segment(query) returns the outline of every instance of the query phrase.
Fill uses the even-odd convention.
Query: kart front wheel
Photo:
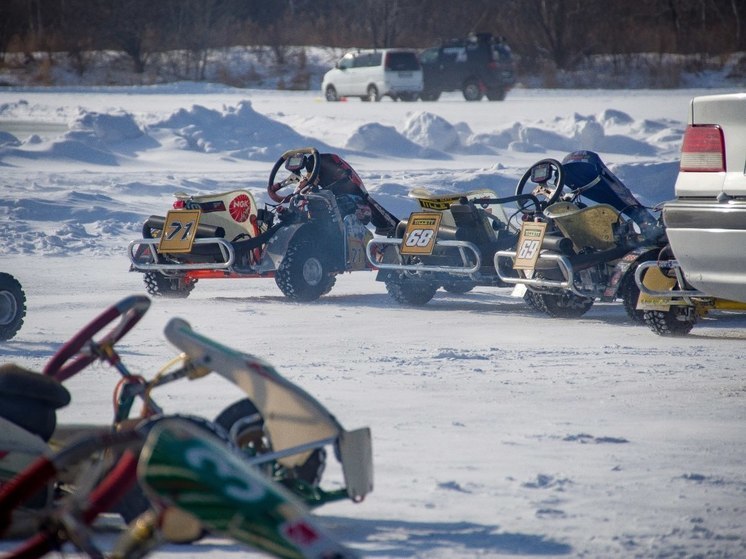
[[[476,286],[476,282],[468,281],[463,281],[459,282],[453,282],[444,284],[443,287],[444,290],[450,293],[457,294],[464,294],[470,292]]]
[[[144,281],[147,293],[155,297],[162,297],[169,298],[184,299],[188,297],[197,282],[197,279],[187,279],[183,277],[169,277],[157,272],[146,272],[144,275]]]
[[[286,297],[294,301],[305,302],[313,301],[330,292],[336,281],[336,277],[330,273],[324,253],[316,243],[304,239],[290,244],[284,258],[275,275],[275,282]]]
[[[5,273],[0,273],[0,340],[8,340],[14,337],[22,326],[26,312],[26,297],[21,285],[12,275]]]
[[[429,302],[434,296],[438,288],[437,284],[433,284],[426,281],[402,277],[385,281],[386,288],[390,296],[400,304],[415,306],[422,306]]]
[[[533,297],[537,307],[551,317],[560,318],[579,318],[588,312],[594,303],[593,299],[582,297],[570,292],[565,292],[560,294],[535,292]]]

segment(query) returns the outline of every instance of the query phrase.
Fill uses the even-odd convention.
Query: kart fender
[[[655,257],[660,250],[658,246],[641,246],[631,251],[621,258],[616,264],[603,295],[604,299],[610,300],[614,299],[625,278],[630,274],[633,274],[637,264]]]
[[[256,267],[256,271],[260,273],[278,270],[291,242],[298,232],[305,224],[292,224],[281,228],[268,241],[260,261]]]

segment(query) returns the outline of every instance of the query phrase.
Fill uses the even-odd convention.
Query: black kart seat
[[[0,416],[33,433],[48,441],[56,427],[56,410],[65,406],[70,403],[70,395],[66,388],[54,378],[24,369],[14,364],[0,365]]]

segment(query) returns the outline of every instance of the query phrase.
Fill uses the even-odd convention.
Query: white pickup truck
[[[689,283],[708,296],[746,303],[746,93],[694,97],[691,102],[687,129],[683,141],[680,170],[675,187],[676,199],[664,204],[663,215],[668,237],[674,254],[682,268]]]

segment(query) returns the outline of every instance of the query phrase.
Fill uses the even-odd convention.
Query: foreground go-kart
[[[267,192],[273,203],[260,210],[251,192],[244,190],[209,195],[191,196],[177,192],[174,207],[165,217],[151,216],[143,225],[143,239],[131,242],[128,250],[132,270],[143,272],[148,294],[186,298],[198,280],[212,278],[238,278],[273,277],[285,296],[296,301],[313,301],[331,290],[339,273],[369,268],[364,255],[365,245],[372,235],[366,226],[370,223],[380,232],[395,228],[398,220],[369,196],[360,178],[351,166],[335,154],[320,154],[314,147],[286,151],[274,165],[269,177]],[[282,166],[288,175],[281,180],[276,176]]]
[[[311,541],[302,532],[316,530],[303,508],[346,498],[359,503],[372,488],[372,457],[370,431],[366,428],[347,432],[329,412],[311,396],[279,375],[269,364],[253,356],[234,351],[194,332],[184,320],[172,319],[165,328],[166,338],[184,353],[148,380],[127,370],[114,346],[140,319],[151,304],[147,297],[132,295],[104,312],[64,345],[48,363],[42,375],[11,366],[0,369],[0,493],[0,533],[9,528],[12,535],[37,534],[9,557],[36,557],[68,540],[87,552],[91,544],[86,526],[100,513],[111,509],[132,522],[120,545],[129,548],[147,544],[132,539],[146,527],[149,535],[161,530],[173,541],[191,541],[207,530],[225,534],[285,557],[320,557],[335,546],[302,550]],[[115,391],[114,426],[57,426],[55,410],[69,403],[70,397],[61,383],[99,359],[115,367],[122,378]],[[187,415],[166,416],[151,395],[155,389],[176,380],[201,378],[213,371],[235,384],[247,396],[222,411],[214,422]],[[327,491],[319,486],[329,444],[343,467],[344,487]],[[167,516],[149,512],[170,507],[190,513],[171,527],[158,524]],[[139,417],[130,418],[131,408],[138,397],[144,403]],[[146,480],[147,501],[136,482],[137,472]],[[93,338],[119,317],[120,321],[98,340]],[[178,421],[156,430],[166,418]],[[158,454],[155,449],[165,446],[169,451]],[[202,452],[184,450],[196,445]],[[171,472],[164,480],[161,471]]]
[[[665,233],[660,221],[641,204],[628,189],[603,163],[597,154],[586,150],[568,154],[562,162],[546,158],[533,165],[518,182],[516,195],[529,190],[541,201],[541,211],[522,206],[525,215],[519,240],[514,249],[499,251],[494,259],[511,258],[515,274],[506,274],[504,266],[497,269],[502,281],[528,290],[522,294],[529,304],[551,316],[569,318],[583,316],[597,300],[608,301],[621,300],[629,317],[636,322],[644,321],[642,312],[636,309],[639,292],[634,276],[635,268],[642,262],[654,260],[665,243]]]
[[[662,336],[683,336],[689,333],[698,321],[713,311],[746,311],[746,303],[712,297],[690,285],[686,278],[686,274],[674,256],[670,246],[666,246],[661,252],[657,260],[641,263],[635,271],[635,279],[640,291],[637,309],[643,313],[645,322],[652,331]]]
[[[527,205],[539,203],[531,194],[499,198],[490,190],[482,190],[456,194],[434,195],[423,189],[415,189],[410,195],[418,200],[421,210],[411,214],[407,220],[402,220],[388,237],[377,237],[370,240],[365,251],[369,261],[379,269],[376,280],[385,282],[388,293],[399,303],[411,305],[423,305],[430,301],[440,287],[452,293],[465,293],[477,286],[506,286],[496,271],[493,260],[498,251],[515,245],[518,229],[505,214],[504,205],[518,200]],[[507,260],[498,265],[510,265]]]
[[[12,339],[22,326],[26,312],[26,297],[21,285],[15,277],[8,273],[0,272],[0,341]]]

